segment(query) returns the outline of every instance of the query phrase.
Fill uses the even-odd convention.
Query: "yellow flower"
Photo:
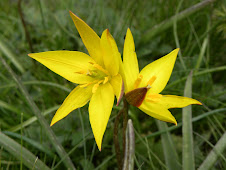
[[[101,38],[82,20],[70,11],[70,14],[77,29],[90,55],[76,51],[52,51],[28,54],[29,56],[47,67],[54,72],[74,83],[79,84],[67,97],[52,119],[51,126],[68,115],[71,112],[76,109],[84,106],[89,100],[89,118],[93,133],[99,150],[101,150],[102,139],[110,116],[114,101],[115,94],[119,101],[122,87],[122,79],[119,70],[122,64],[121,57],[116,44],[108,29],[103,32]]]
[[[185,107],[191,104],[201,104],[200,102],[194,99],[189,98],[185,97],[170,95],[163,95],[159,94],[165,87],[171,75],[174,65],[179,49],[175,49],[170,53],[163,57],[149,64],[141,70],[140,74],[138,64],[134,43],[133,37],[129,28],[127,32],[124,45],[123,58],[123,62],[124,72],[121,72],[124,81],[125,87],[125,96],[129,104],[137,107],[144,112],[149,115],[157,119],[167,122],[173,123],[177,126],[177,122],[168,109],[171,108],[180,108]]]

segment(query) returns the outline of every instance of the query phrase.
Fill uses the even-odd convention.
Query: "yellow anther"
[[[91,75],[93,74],[89,71],[91,70],[87,70],[86,75]]]
[[[83,88],[88,86],[92,84],[94,82],[89,82],[91,83],[87,83],[79,86]]]
[[[74,73],[82,74],[86,74],[86,71],[84,70],[79,71]]]
[[[134,84],[134,89],[136,89],[140,84],[142,80],[143,76],[139,74],[137,79],[136,80]]]
[[[92,67],[94,67],[99,70],[103,72],[108,75],[109,75],[109,72],[99,65],[95,63],[91,62],[88,62],[94,66]]]
[[[100,83],[102,83],[104,81],[102,80],[100,81],[94,85],[92,89],[92,93],[95,93],[96,92],[98,87],[99,87]]]
[[[146,100],[150,102],[159,102],[161,100],[162,96],[161,94],[151,94],[147,96]]]
[[[151,86],[153,84],[157,77],[156,76],[152,76],[149,80],[147,84],[148,87],[148,85]]]
[[[108,82],[109,78],[108,77],[104,77],[103,85],[104,84],[106,84]]]

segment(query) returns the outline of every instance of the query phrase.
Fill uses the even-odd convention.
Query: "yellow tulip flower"
[[[170,53],[163,57],[151,63],[146,66],[139,72],[138,62],[137,59],[133,37],[129,28],[127,32],[124,45],[123,58],[123,65],[124,71],[120,73],[122,74],[125,86],[125,96],[129,104],[137,107],[144,112],[149,115],[157,119],[167,122],[173,123],[177,126],[177,122],[168,109],[171,108],[180,108],[185,107],[192,104],[197,104],[202,105],[199,101],[190,98],[172,95],[163,95],[159,94],[165,87],[171,75],[174,65],[179,49],[175,49]]]
[[[67,97],[52,119],[51,126],[68,115],[69,113],[78,108],[82,107],[90,101],[89,106],[89,118],[93,133],[99,150],[101,150],[102,139],[111,113],[114,101],[114,95],[119,100],[121,96],[122,82],[122,78],[119,72],[122,64],[121,57],[116,44],[108,29],[103,32],[101,38],[82,20],[70,11],[70,14],[83,42],[89,53],[89,55],[78,51],[68,51],[64,50],[60,51],[52,51],[28,54],[30,57],[36,60],[57,74],[74,83],[79,84]]]

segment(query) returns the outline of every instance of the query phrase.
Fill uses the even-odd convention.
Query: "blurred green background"
[[[213,1],[209,0],[202,1],[198,0],[187,1],[177,0],[145,0],[141,1],[133,0],[128,1],[124,0],[62,0],[0,0],[0,54],[15,73],[17,77],[24,85],[30,96],[43,114],[49,124],[57,109],[75,85],[69,82],[27,56],[28,53],[63,49],[87,52],[69,14],[70,10],[82,19],[99,35],[108,27],[115,40],[122,55],[124,40],[127,28],[131,29],[134,38],[140,69],[151,62],[165,55],[174,49],[179,47],[181,52],[178,57],[170,81],[162,94],[184,95],[185,81],[191,70],[193,70],[192,97],[202,102],[203,106],[192,106],[192,117],[196,118],[193,123],[193,137],[195,168],[198,169],[218,141],[224,137],[225,129],[226,93],[225,88],[226,74],[226,1],[220,0]],[[66,166],[56,152],[46,133],[46,131],[35,118],[34,114],[24,95],[20,90],[8,70],[0,63],[0,131],[28,150],[50,168],[54,169],[64,169]],[[97,148],[90,128],[87,105],[79,110],[74,111],[51,128],[64,149],[69,153],[70,158],[77,169],[117,169],[113,140],[113,133],[114,119],[121,106],[114,108],[103,139],[103,144],[101,153]],[[135,151],[135,169],[172,169],[165,151],[168,144],[160,136],[164,134],[158,127],[155,120],[134,107],[130,107],[129,116],[132,120],[134,125],[136,142]],[[172,109],[171,111],[179,123],[177,127],[168,123],[166,129],[172,127],[168,138],[176,154],[175,160],[178,164],[177,169],[182,169],[183,165],[182,159],[183,137],[181,124],[182,120],[182,109]],[[3,144],[4,140],[0,136],[0,169],[25,169],[30,168],[23,161],[22,156],[23,152],[18,151],[20,155],[15,155]],[[226,161],[224,149],[226,144],[225,139],[219,157],[211,166],[211,169],[226,169]],[[9,144],[8,148],[17,146]],[[201,2],[200,6],[196,5]],[[35,165],[34,161],[31,165]]]

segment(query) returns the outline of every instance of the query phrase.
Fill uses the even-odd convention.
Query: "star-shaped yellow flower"
[[[180,108],[185,107],[192,104],[202,104],[198,101],[190,98],[172,95],[163,95],[159,94],[165,87],[171,75],[174,65],[179,49],[175,49],[170,53],[163,57],[149,64],[141,70],[140,74],[138,64],[133,37],[129,28],[127,32],[124,45],[123,58],[123,62],[124,72],[121,72],[124,81],[125,87],[125,96],[129,104],[137,107],[147,114],[157,119],[167,122],[173,123],[177,125],[177,122],[168,109],[171,108]]]
[[[70,11],[70,14],[83,42],[89,53],[89,55],[76,51],[52,51],[28,54],[30,57],[40,62],[54,72],[74,83],[79,84],[67,97],[52,119],[51,126],[68,115],[71,112],[76,109],[84,106],[89,100],[89,118],[93,133],[99,150],[101,150],[102,139],[110,116],[114,101],[114,95],[119,100],[121,93],[122,83],[122,79],[119,73],[122,64],[121,57],[114,39],[109,32],[108,29],[103,32],[101,38],[82,20]]]

